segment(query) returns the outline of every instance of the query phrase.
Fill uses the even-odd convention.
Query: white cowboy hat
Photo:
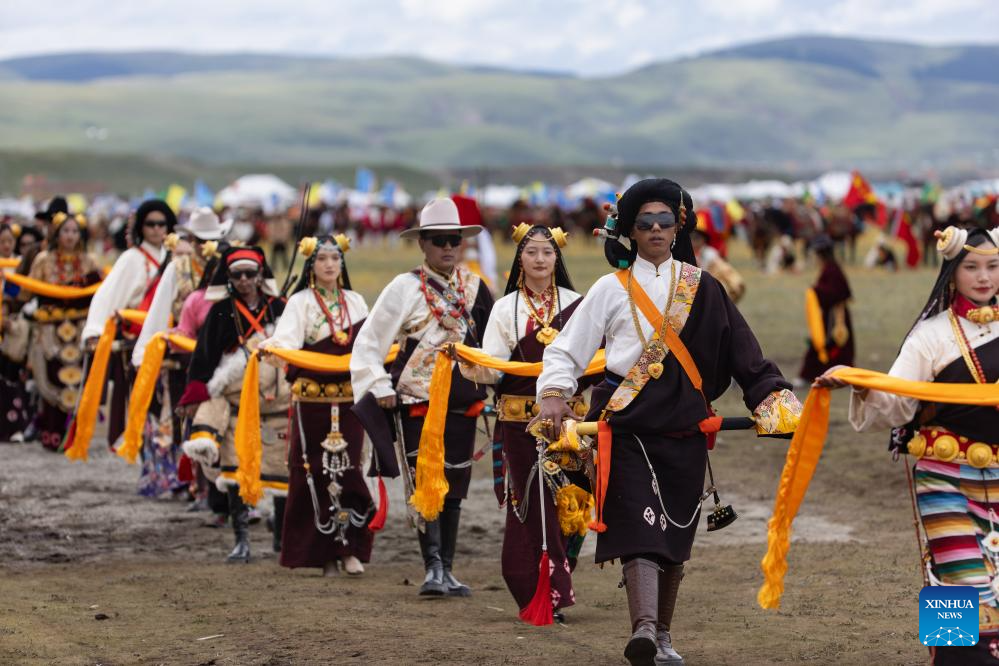
[[[449,198],[436,198],[428,202],[421,212],[418,225],[402,232],[401,237],[417,237],[422,231],[459,232],[464,239],[476,235],[483,229],[481,225],[461,225],[457,205]]]
[[[190,233],[201,240],[220,240],[227,235],[232,225],[232,220],[221,223],[218,216],[209,207],[201,207],[192,211],[186,223],[177,227],[177,231]]]

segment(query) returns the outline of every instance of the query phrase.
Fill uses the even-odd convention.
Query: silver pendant
[[[643,517],[650,526],[654,525],[656,521],[655,514],[651,508],[652,507],[646,507],[644,512]]]

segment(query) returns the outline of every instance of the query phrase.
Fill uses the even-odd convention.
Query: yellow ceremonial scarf
[[[777,491],[773,513],[768,524],[768,550],[761,563],[765,581],[758,593],[758,602],[761,607],[771,609],[778,608],[784,587],[783,580],[786,573],[792,523],[805,496],[826,439],[829,421],[830,389],[814,387],[808,394],[798,427],[791,441]],[[872,371],[856,368],[841,368],[832,375],[854,387],[875,390],[929,402],[984,406],[999,406],[999,384],[944,383],[909,381]]]
[[[415,489],[409,503],[428,521],[435,520],[443,507],[444,498],[449,488],[444,473],[444,434],[452,376],[452,359],[446,351],[438,351],[429,389],[429,404],[419,444],[416,468]],[[487,354],[480,349],[469,347],[463,344],[454,344],[454,350],[461,361],[519,376],[538,377],[544,367],[542,362],[527,363],[500,360]],[[583,375],[597,374],[605,370],[605,351],[599,349]]]
[[[115,335],[117,321],[115,317],[109,317],[98,340],[91,365],[77,409],[67,437],[65,456],[72,460],[86,460],[97,417],[99,406],[105,383],[107,368]]]
[[[242,499],[253,506],[263,497],[263,488],[260,476],[262,453],[259,398],[259,352],[254,351],[250,357],[244,374],[234,438],[234,444],[238,462],[236,477]],[[266,348],[267,352],[296,367],[312,371],[339,374],[349,372],[350,354],[334,355],[308,351],[273,348]],[[393,363],[399,352],[399,346],[393,344],[385,360],[386,364]]]
[[[828,364],[829,360],[826,348],[826,337],[825,324],[817,294],[814,289],[809,288],[805,294],[805,308],[806,320],[812,345],[818,356],[819,360],[822,364]]]
[[[65,300],[69,300],[91,296],[100,288],[100,282],[84,287],[80,287],[60,285],[55,285],[26,276],[14,273],[8,273],[3,275],[3,279],[17,285],[23,289],[44,297]]]
[[[117,455],[134,465],[142,443],[142,434],[151,401],[159,375],[168,342],[188,353],[194,352],[196,341],[181,335],[158,332],[150,340],[146,347],[141,364],[132,387],[127,421],[122,443],[117,450]]]

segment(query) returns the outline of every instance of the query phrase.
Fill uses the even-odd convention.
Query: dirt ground
[[[373,560],[364,576],[323,578],[314,570],[287,570],[278,566],[264,522],[251,527],[254,561],[246,566],[222,563],[233,539],[229,529],[208,529],[206,513],[189,513],[183,502],[142,499],[135,494],[137,471],[94,442],[92,461],[74,464],[33,444],[0,444],[0,664],[581,664],[620,664],[629,629],[619,567],[598,568],[584,555],[574,577],[577,605],[567,610],[567,625],[536,628],[523,624],[501,577],[499,563],[503,516],[491,492],[487,459],[480,462],[463,518],[455,573],[475,589],[470,599],[425,600],[415,594],[423,573],[415,537],[403,520],[400,484],[390,484],[391,506],[388,527],[376,537]],[[723,500],[733,504],[741,518],[720,533],[700,531],[680,594],[674,629],[675,645],[689,664],[923,664],[928,658],[917,642],[919,569],[903,465],[887,458],[885,433],[858,435],[845,423],[846,393],[835,395],[830,440],[797,522],[782,610],[768,613],[756,605],[765,530],[787,442],[727,433],[712,458]],[[854,279],[859,365],[884,370],[934,277],[928,271],[897,279],[861,272]],[[791,377],[804,348],[800,293],[810,274],[787,279],[754,277],[742,308],[765,348]],[[719,401],[722,414],[743,413],[737,390]],[[592,534],[583,553],[592,553]]]

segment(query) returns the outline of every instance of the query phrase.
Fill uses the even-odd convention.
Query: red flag
[[[917,240],[912,230],[910,215],[901,208],[896,210],[892,225],[890,237],[901,239],[905,244],[907,248],[906,263],[908,267],[915,268],[918,264],[921,257],[921,251]]]
[[[876,204],[879,202],[870,185],[860,173],[856,170],[852,172],[850,189],[848,191],[843,200],[843,204],[852,209],[863,204]]]

